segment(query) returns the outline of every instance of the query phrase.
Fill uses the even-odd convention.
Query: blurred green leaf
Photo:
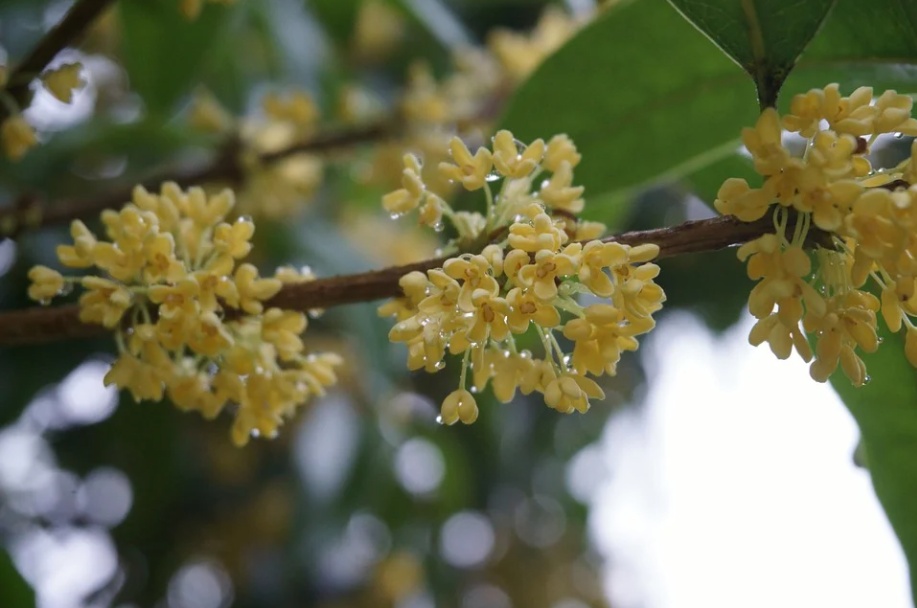
[[[306,4],[311,11],[315,14],[325,30],[338,46],[345,49],[352,38],[360,5],[363,0],[309,0]]]
[[[904,357],[904,340],[902,334],[890,334],[884,330],[884,342],[875,354],[862,354],[872,381],[866,385],[856,389],[840,371],[831,377],[832,384],[856,420],[862,435],[862,442],[875,490],[902,545],[909,563],[912,594],[917,602],[914,584],[917,579],[917,495],[917,374]]]
[[[794,0],[769,1],[753,0],[668,0],[671,4],[745,70],[755,82],[762,107],[775,105],[779,90],[803,50],[815,34],[833,5],[834,0],[811,0],[802,3]]]
[[[4,550],[0,549],[0,605],[12,607],[35,606],[35,595],[30,585],[21,576],[13,563],[9,554]]]
[[[214,42],[234,8],[207,3],[197,19],[189,21],[182,16],[175,0],[124,0],[118,4],[123,30],[123,54],[132,89],[142,97],[148,111],[155,115],[167,115],[173,108],[178,99],[192,87],[208,52],[214,48]]]

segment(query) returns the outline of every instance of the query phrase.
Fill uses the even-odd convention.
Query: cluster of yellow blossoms
[[[34,130],[21,113],[14,111],[0,125],[0,141],[4,153],[10,160],[18,161],[33,147],[37,145],[38,140]],[[63,103],[69,104],[72,100],[74,91],[84,86],[85,82],[80,75],[82,68],[81,63],[69,63],[46,71],[41,75],[40,80],[44,87],[50,94]],[[0,101],[7,94],[3,89],[6,85],[6,70],[0,67]],[[12,105],[12,99],[5,99],[7,104]]]
[[[428,161],[422,175],[427,187],[444,197],[450,193],[449,182],[437,170],[438,162],[446,159],[445,153],[451,134],[491,133],[495,108],[551,54],[576,33],[591,15],[576,17],[556,6],[548,6],[530,32],[519,32],[498,28],[489,34],[486,47],[465,46],[456,48],[453,53],[451,71],[438,80],[427,62],[415,61],[408,70],[406,88],[398,103],[398,112],[405,127],[403,139],[378,146],[363,174],[365,180],[390,186],[391,176],[400,164],[404,149],[416,150]]]
[[[282,267],[274,278],[261,278],[254,265],[239,262],[248,255],[255,225],[244,216],[231,223],[223,221],[235,203],[230,190],[208,198],[199,187],[184,191],[168,182],[157,196],[137,186],[131,202],[118,211],[106,210],[101,216],[109,241],[99,239],[79,220],[70,226],[74,244],[57,247],[59,262],[70,268],[97,268],[107,276],[64,276],[49,267],[37,266],[30,271],[29,297],[45,304],[78,283],[85,291],[79,299],[81,321],[100,324],[115,331],[119,354],[104,381],[130,391],[135,399],[161,400],[165,394],[179,409],[196,410],[211,419],[231,403],[235,405],[234,443],[245,444],[250,436],[273,436],[285,417],[312,395],[320,395],[337,380],[333,368],[341,362],[335,354],[305,354],[301,336],[308,322],[302,313],[264,307],[264,302],[277,293],[284,283],[308,281],[312,276]]]
[[[235,137],[238,141],[239,164],[245,173],[241,188],[237,191],[239,212],[272,219],[278,219],[294,215],[303,208],[303,202],[311,199],[322,182],[324,165],[318,156],[306,152],[284,153],[289,149],[308,140],[314,134],[320,115],[318,107],[310,95],[303,91],[292,91],[284,95],[269,93],[262,98],[262,117],[237,120],[211,95],[200,90],[193,99],[188,117],[191,126],[203,132]],[[265,160],[268,155],[280,153],[280,157]]]
[[[572,142],[564,135],[523,145],[506,130],[495,135],[492,149],[480,148],[473,155],[458,137],[451,141],[452,161],[438,164],[437,171],[471,191],[483,190],[486,200],[486,213],[457,212],[427,189],[420,175],[420,161],[410,154],[406,156],[402,187],[383,198],[383,206],[395,216],[417,210],[421,223],[436,228],[447,220],[457,232],[448,249],[454,250],[465,244],[489,242],[478,254],[461,254],[446,260],[441,268],[407,274],[399,281],[405,296],[383,304],[379,313],[397,318],[389,339],[407,344],[409,369],[442,370],[446,353],[463,356],[460,386],[443,400],[440,420],[446,424],[473,422],[479,413],[473,393],[492,383],[495,396],[504,403],[512,399],[517,389],[524,394],[541,392],[548,406],[565,413],[588,410],[590,399],[603,397],[603,391],[590,375],[614,374],[622,352],[637,350],[637,337],[655,327],[652,314],[660,309],[666,296],[654,280],[660,269],[651,261],[660,251],[656,245],[631,246],[597,240],[605,226],[574,219],[583,208],[582,187],[572,186],[573,169],[581,158]],[[544,350],[541,359],[519,346],[522,340],[537,340]],[[574,346],[567,355],[558,334]],[[503,180],[495,194],[490,184]]]
[[[893,333],[906,326],[906,356],[917,367],[917,330],[910,317],[917,314],[917,205],[917,145],[912,146],[912,156],[893,168],[874,170],[867,157],[876,139],[883,134],[917,136],[917,120],[911,117],[912,98],[888,90],[874,99],[871,88],[859,88],[848,97],[842,96],[835,84],[794,97],[789,114],[781,118],[772,107],[762,113],[755,127],[743,130],[742,139],[764,181],[760,188],[751,188],[745,180],[733,178],[723,183],[715,203],[717,210],[750,222],[761,218],[773,207],[775,230],[739,248],[739,259],[748,261],[748,275],[758,281],[749,298],[749,310],[758,320],[749,337],[754,346],[767,341],[777,357],[788,358],[794,349],[808,362],[812,378],[824,382],[839,366],[855,386],[863,385],[869,378],[857,350],[872,352],[879,347],[876,325],[879,312]],[[806,139],[803,156],[794,156],[782,142],[785,130]],[[862,288],[871,276],[880,290],[879,298]],[[805,248],[808,240],[815,240],[814,265]],[[815,239],[810,234],[813,225],[821,232]],[[813,350],[805,334],[814,339]]]

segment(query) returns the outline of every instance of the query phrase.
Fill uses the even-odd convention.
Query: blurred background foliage
[[[585,532],[591,485],[601,472],[584,458],[614,411],[638,404],[645,379],[639,358],[627,356],[605,387],[608,398],[585,416],[561,416],[526,397],[504,406],[480,394],[481,419],[472,427],[444,428],[435,423],[439,401],[455,386],[454,367],[434,376],[405,372],[403,351],[386,339],[390,324],[368,304],[336,308],[311,321],[308,347],[337,350],[348,357],[341,384],[307,408],[272,441],[256,441],[240,451],[229,443],[226,421],[208,422],[164,404],[140,404],[101,386],[113,345],[104,339],[0,350],[0,537],[9,555],[0,558],[0,605],[74,606],[122,605],[217,608],[221,606],[574,607],[607,605],[597,557]],[[83,200],[133,183],[218,163],[261,118],[264,94],[306,90],[321,110],[313,134],[379,124],[383,135],[307,155],[304,181],[278,193],[283,175],[249,173],[255,186],[236,183],[258,223],[255,252],[261,268],[308,265],[321,277],[429,258],[437,249],[436,237],[390,219],[379,208],[379,197],[397,184],[401,153],[421,152],[431,167],[444,137],[457,131],[473,144],[505,124],[524,140],[567,132],[585,155],[576,180],[586,186],[587,217],[605,222],[612,231],[663,226],[713,215],[708,206],[723,178],[751,172],[738,150],[738,132],[757,115],[754,81],[667,3],[645,0],[611,7],[585,0],[290,0],[205,2],[194,20],[181,13],[178,0],[120,0],[93,25],[77,49],[67,49],[57,61],[82,61],[88,85],[68,107],[39,91],[28,114],[43,142],[18,165],[0,159],[0,202]],[[865,83],[914,91],[915,36],[849,36],[866,3],[841,0],[786,85],[795,92],[835,80],[846,90]],[[691,309],[718,331],[736,322],[751,286],[731,251],[664,261],[660,282],[669,295],[666,311]],[[0,309],[27,308],[25,271],[33,264],[53,264],[53,249],[67,234],[63,227],[51,227],[0,242]],[[68,1],[1,0],[0,43],[13,66],[67,10]],[[193,127],[194,103],[206,91],[243,124],[209,133]],[[438,98],[472,83],[481,91],[424,122]],[[912,369],[898,369],[885,386],[914,386]],[[871,6],[890,21],[901,4],[884,0]],[[900,492],[910,473],[894,472],[882,482]],[[907,406],[917,401],[897,388],[887,398]],[[820,14],[798,47],[802,49],[825,15]],[[883,428],[913,419],[906,411]],[[716,23],[704,29],[716,41]]]

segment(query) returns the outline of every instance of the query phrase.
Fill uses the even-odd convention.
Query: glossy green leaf
[[[180,97],[191,89],[207,55],[215,47],[214,42],[234,8],[207,3],[197,19],[189,21],[182,16],[174,0],[124,0],[118,4],[123,28],[123,55],[131,86],[142,98],[147,110],[153,114],[167,115]]]
[[[910,576],[914,595],[913,581],[917,581],[917,456],[917,374],[907,361],[903,353],[904,342],[903,333],[889,335],[886,330],[883,342],[876,353],[863,355],[871,381],[863,387],[855,388],[843,374],[837,371],[831,379],[832,384],[856,420],[862,435],[862,445],[875,490],[902,545],[910,566]]]
[[[867,3],[857,0],[839,0],[824,26],[803,54],[784,88],[787,93],[800,93],[812,87],[822,87],[831,82],[839,82],[842,92],[848,93],[858,86],[873,86],[877,92],[891,88],[913,93],[917,88],[917,4],[909,0],[872,0]],[[785,94],[781,105],[786,105],[791,97]]]
[[[618,4],[604,13],[542,64],[511,100],[502,124],[524,140],[565,132],[574,139],[584,156],[576,171],[576,180],[586,187],[587,200],[615,206],[640,186],[656,180],[674,181],[705,170],[735,153],[741,128],[753,124],[757,114],[754,87],[747,75],[667,3],[641,0]],[[892,87],[904,92],[917,91],[917,33],[906,25],[914,22],[917,6],[902,0],[877,0],[866,5],[856,0],[840,0],[785,83],[780,105],[785,107],[795,93],[837,81],[845,93],[860,85],[872,84],[878,90]],[[730,174],[706,173],[702,179],[711,183]],[[592,209],[593,216],[601,219],[608,209]],[[878,16],[866,16],[873,9]]]
[[[757,113],[754,88],[745,74],[667,3],[648,1],[623,3],[608,10],[544,63],[512,99],[502,123],[521,139],[548,138],[557,133],[568,133],[584,155],[576,171],[576,181],[586,187],[587,202],[602,197],[603,205],[616,205],[632,189],[664,174],[675,180],[734,152],[740,127],[753,121]],[[595,217],[602,218],[605,210],[593,210]]]
[[[790,0],[669,0],[686,18],[694,24],[751,76],[757,87],[761,106],[775,105],[779,90],[800,55],[821,25],[835,0],[809,0],[805,2]]]

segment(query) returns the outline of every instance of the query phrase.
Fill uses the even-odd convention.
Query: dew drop
[[[63,296],[69,295],[73,290],[73,282],[65,282],[61,288],[58,292],[58,295]]]
[[[435,371],[439,371],[445,368],[445,362],[443,361],[438,361],[434,366]]]
[[[396,213],[392,212],[394,213],[390,213],[390,217],[392,220],[396,220],[400,218],[404,214],[400,213]]]
[[[546,179],[544,180],[543,180],[540,186],[541,191],[542,190],[546,189],[550,185],[550,181]]]
[[[501,178],[501,174],[497,170],[493,170],[485,175],[485,182],[493,182],[498,180]]]
[[[249,215],[242,215],[235,221],[238,223],[253,223],[253,218]]]
[[[904,135],[902,132],[895,132],[893,136],[897,139],[902,139]]]
[[[438,248],[434,251],[434,255],[438,257],[442,256],[443,254],[444,253],[442,248]]]
[[[443,425],[444,423],[443,417],[441,415],[437,415],[436,419],[435,420],[437,424]]]
[[[520,357],[524,359],[531,359],[532,357],[532,353],[528,350],[524,350],[520,353]]]
[[[863,380],[863,385],[869,384],[871,380],[871,376],[867,375],[866,375]]]
[[[260,437],[261,434],[259,430],[257,429],[252,429],[250,434],[251,434],[252,437],[256,438]]]
[[[470,387],[470,392],[474,394],[478,393],[478,387],[473,385],[473,386]]]
[[[441,221],[436,221],[432,226],[433,230],[437,232],[442,232],[444,228],[444,223]]]
[[[878,344],[882,344],[884,341],[884,337],[880,336],[877,337],[877,342]]]

